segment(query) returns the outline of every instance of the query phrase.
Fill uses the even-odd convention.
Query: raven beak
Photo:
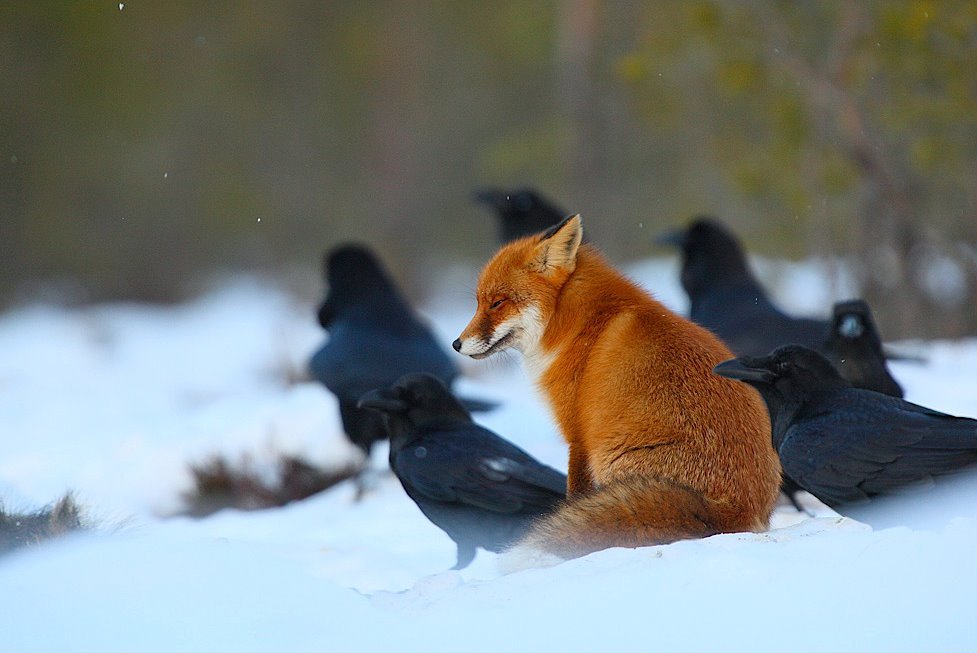
[[[357,408],[373,410],[381,412],[394,413],[401,413],[407,411],[408,405],[392,390],[388,388],[383,388],[370,391],[363,395],[357,402]]]
[[[682,229],[673,229],[661,233],[654,237],[654,242],[658,245],[683,248],[686,240],[686,230]]]
[[[493,189],[481,189],[473,192],[473,198],[476,202],[484,204],[496,209],[503,206],[508,197],[504,192]]]
[[[713,372],[718,375],[723,377],[746,382],[770,382],[774,380],[775,376],[771,371],[764,368],[749,366],[739,358],[725,361],[714,367]]]

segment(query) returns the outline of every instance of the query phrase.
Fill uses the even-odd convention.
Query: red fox
[[[565,559],[614,546],[637,547],[726,532],[765,530],[777,496],[781,475],[779,460],[772,446],[768,414],[758,394],[744,385],[712,374],[712,367],[734,355],[714,334],[674,314],[609,265],[590,244],[582,244],[581,216],[574,215],[543,233],[508,243],[487,263],[478,280],[476,314],[453,345],[458,352],[479,359],[509,348],[520,350],[550,406],[569,447],[568,498],[552,515],[539,520],[521,544]]]

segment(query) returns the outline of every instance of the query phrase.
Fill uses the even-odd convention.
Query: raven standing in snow
[[[411,374],[403,377],[390,387],[372,391],[361,398],[359,406],[384,416],[390,437],[389,465],[400,480],[406,492],[428,519],[447,533],[457,544],[457,561],[453,569],[465,568],[474,558],[477,546],[497,553],[518,541],[527,531],[535,519],[552,511],[566,495],[566,477],[492,432],[474,423],[465,407],[435,377],[425,374]]]
[[[737,355],[763,356],[782,344],[799,344],[812,348],[821,347],[830,325],[827,321],[791,317],[774,305],[749,269],[743,250],[737,238],[716,220],[708,217],[698,217],[685,229],[667,232],[658,237],[657,242],[678,247],[682,254],[681,283],[690,300],[690,319],[714,332]]]
[[[850,300],[834,304],[830,331],[821,349],[828,357],[842,375],[856,387],[871,390],[892,396],[902,398],[904,394],[903,389],[892,376],[887,366],[881,340],[868,305],[864,300]]]
[[[867,304],[862,299],[836,303],[832,321],[791,317],[774,305],[749,268],[740,241],[727,229],[713,218],[699,217],[684,229],[667,232],[657,239],[659,243],[677,246],[682,252],[681,283],[690,300],[690,319],[714,332],[738,355],[762,356],[783,345],[798,344],[818,351],[827,356],[854,386],[902,397],[902,390],[887,369],[885,359],[899,357],[886,354]]]
[[[525,188],[510,191],[494,188],[488,188],[475,192],[474,199],[494,209],[499,220],[500,242],[504,244],[522,237],[542,232],[565,219],[569,214],[543,197],[533,189]]]
[[[742,357],[721,363],[715,369],[716,374],[745,382],[758,390],[767,405],[771,420],[773,445],[780,455],[785,477],[831,506],[855,503],[977,463],[977,420],[944,414],[894,397],[854,387],[818,352],[799,346],[785,346],[764,357]]]
[[[356,403],[363,394],[376,388],[388,386],[405,374],[412,372],[428,372],[449,386],[459,375],[459,371],[425,325],[420,322],[374,254],[362,245],[339,246],[326,254],[324,270],[329,289],[327,297],[318,310],[318,321],[328,332],[329,338],[309,361],[309,373],[337,397],[343,426],[348,438],[369,457],[373,443],[387,437],[383,421],[376,412],[357,408]],[[466,400],[472,409],[488,410],[493,405],[475,400]]]

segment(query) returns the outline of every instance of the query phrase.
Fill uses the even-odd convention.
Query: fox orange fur
[[[712,374],[712,367],[734,355],[714,334],[674,314],[603,260],[592,246],[583,244],[580,216],[572,216],[547,232],[507,244],[488,263],[478,279],[476,314],[453,346],[462,353],[479,359],[510,347],[520,350],[549,403],[569,447],[568,498],[559,510],[537,523],[523,544],[567,559],[612,546],[636,547],[726,532],[765,530],[779,490],[781,467],[772,447],[768,414],[758,394],[747,386]]]

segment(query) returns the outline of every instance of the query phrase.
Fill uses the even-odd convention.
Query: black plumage
[[[785,346],[764,357],[742,357],[721,363],[714,369],[717,374],[745,382],[757,389],[766,403],[771,417],[773,445],[780,455],[785,477],[831,506],[855,503],[977,463],[977,420],[949,415],[880,393],[852,387],[821,354],[801,346]]]
[[[477,201],[493,208],[498,218],[500,243],[505,243],[526,236],[542,232],[565,219],[569,214],[531,188],[522,188],[510,191],[496,188],[487,188],[475,192],[474,197]]]
[[[390,387],[371,391],[362,398],[359,405],[383,415],[390,435],[389,465],[400,480],[406,492],[428,518],[457,543],[457,561],[454,569],[462,569],[473,560],[478,546],[499,553],[523,536],[536,518],[552,511],[566,494],[566,476],[537,461],[527,453],[494,433],[474,423],[469,413],[436,377],[425,374],[411,374],[403,377]]]
[[[821,349],[842,375],[856,387],[871,390],[899,398],[904,396],[903,389],[893,377],[888,369],[882,343],[869,306],[864,300],[855,299],[834,304],[830,329]]]
[[[327,297],[318,310],[319,323],[328,331],[328,339],[309,361],[309,372],[337,397],[344,429],[350,441],[369,455],[373,443],[386,437],[386,430],[377,412],[357,408],[356,403],[363,394],[375,388],[388,386],[405,374],[412,372],[426,372],[434,375],[449,387],[459,374],[459,370],[410,307],[373,253],[362,245],[343,245],[326,254],[323,272],[329,288]],[[472,408],[487,409],[492,404],[469,400]]]
[[[821,348],[830,325],[826,321],[789,316],[775,305],[749,269],[744,252],[738,239],[717,220],[707,217],[698,217],[685,229],[669,232],[659,237],[658,242],[679,247],[682,254],[681,283],[690,300],[690,319],[718,335],[736,355],[764,355],[781,345],[798,344],[817,349]]]

